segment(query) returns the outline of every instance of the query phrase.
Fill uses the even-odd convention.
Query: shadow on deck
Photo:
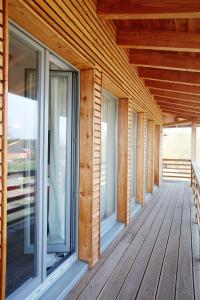
[[[166,299],[200,299],[200,271],[198,230],[197,226],[194,222],[194,207],[192,193],[189,183],[183,182],[165,182],[157,191],[148,204],[146,208],[143,208],[130,224],[110,246],[102,255],[100,260],[96,266],[86,274],[83,278],[71,291],[65,299],[67,300],[78,299],[103,299],[107,300],[118,299],[150,299],[157,299],[161,300]]]

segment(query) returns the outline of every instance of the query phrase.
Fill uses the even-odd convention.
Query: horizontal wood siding
[[[98,261],[100,253],[100,191],[101,169],[101,127],[102,105],[102,74],[101,69],[97,68],[95,70],[95,83],[94,106],[94,116],[93,120],[94,124],[94,144],[93,155],[94,159],[93,164],[93,212],[93,233],[92,246],[93,250],[92,257],[93,257],[92,262],[92,266]]]
[[[5,289],[6,267],[6,236],[7,228],[6,230],[7,218],[6,219],[7,214],[6,204],[7,198],[7,157],[7,137],[6,133],[7,121],[7,101],[8,79],[8,23],[7,0],[0,0],[0,298],[1,300],[5,299]]]
[[[116,44],[116,39],[117,29],[113,22],[108,20],[101,20],[96,13],[96,4],[92,1],[87,0],[79,1],[55,0],[48,0],[44,1],[36,0],[31,1],[25,0],[9,0],[9,11],[10,17],[25,28],[39,39],[47,41],[45,35],[40,34],[33,25],[41,21],[43,30],[46,23],[49,32],[53,29],[57,36],[66,42],[66,48],[69,44],[74,49],[75,53],[79,55],[90,63],[101,68],[104,75],[115,85],[136,103],[141,111],[146,111],[149,118],[154,119],[158,124],[162,123],[161,111],[145,86],[143,82],[138,76],[137,69],[129,64],[128,53],[127,51],[119,48]],[[28,23],[24,16],[29,12]],[[82,67],[77,60],[77,67]],[[59,46],[57,51],[60,51]],[[70,55],[69,60],[72,59]]]
[[[81,97],[80,120],[80,175],[79,220],[79,257],[83,260],[89,262],[91,266],[97,262],[99,257],[100,231],[100,188],[101,156],[101,79],[102,81],[101,70],[93,69],[81,71]]]
[[[130,114],[131,104],[128,98],[120,98],[119,101],[119,126],[118,124],[119,131],[118,136],[119,134],[119,143],[118,147],[119,151],[118,164],[118,208],[117,206],[118,221],[128,224],[130,219],[130,176],[131,166],[130,155],[131,147],[130,149],[131,139],[131,123]]]
[[[141,112],[140,111],[137,115],[138,119],[137,134],[137,153],[136,174],[136,198],[138,202],[139,203],[143,205],[144,205],[144,201],[145,183],[145,135],[145,113]]]

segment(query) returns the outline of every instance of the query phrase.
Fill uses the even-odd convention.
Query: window
[[[77,112],[78,107],[77,100],[77,72],[70,66],[15,28],[11,25],[10,40],[9,73],[8,122],[8,171],[7,240],[7,296],[21,299],[46,279],[58,266],[75,252],[76,214],[76,198],[73,196],[77,194],[77,151],[76,142],[78,125]]]
[[[113,96],[109,94],[104,92],[103,95],[102,121],[101,148],[102,146],[101,163],[101,219],[101,234],[108,230],[112,224],[116,221],[117,191],[117,161],[118,157],[117,148],[117,124],[118,120],[117,115],[117,100]]]

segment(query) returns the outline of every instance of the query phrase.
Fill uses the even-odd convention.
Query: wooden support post
[[[99,84],[98,88],[101,92],[101,72],[93,69],[81,71],[80,86],[81,92],[80,115],[80,175],[79,198],[79,258],[85,261],[89,262],[90,266],[92,266],[98,261],[100,245],[100,183],[101,149],[101,93],[95,93],[95,89]]]
[[[155,128],[155,139],[154,156],[154,184],[158,186],[161,184],[162,178],[162,165],[161,148],[161,133],[162,135],[161,127],[158,125],[156,125]]]
[[[191,142],[191,160],[194,161],[196,160],[196,122],[192,122],[192,127]]]
[[[145,148],[144,150],[145,144],[145,113],[143,112],[138,112],[138,117],[137,136],[137,160],[136,169],[137,167],[136,176],[136,198],[138,202],[139,203],[143,205],[144,205],[144,200],[145,172]]]
[[[147,191],[148,193],[152,193],[154,188],[154,149],[155,131],[155,125],[153,120],[148,120],[147,123],[148,129],[147,134],[148,132],[147,142],[148,140],[148,164],[147,171],[148,169],[147,180]]]
[[[129,153],[130,149],[129,144],[131,143],[129,131],[129,108],[130,104],[129,103],[129,99],[125,98],[121,98],[119,101],[119,124],[118,128],[119,130],[118,135],[119,137],[118,156],[118,200],[117,217],[118,221],[125,223],[127,225],[129,222],[129,214],[130,190],[129,170]]]

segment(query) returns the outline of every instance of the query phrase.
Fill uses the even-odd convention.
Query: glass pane
[[[116,210],[115,205],[116,189],[115,185],[116,179],[115,173],[116,165],[116,100],[110,96],[104,95],[103,100],[102,125],[102,132],[101,137],[102,141],[101,143],[102,147],[101,170],[101,220],[105,219],[113,214]]]
[[[50,86],[49,109],[48,141],[48,214],[47,243],[48,241],[47,250],[48,250],[47,257],[47,272],[48,274],[56,268],[62,261],[68,257],[71,251],[70,246],[70,200],[67,196],[67,168],[70,168],[70,165],[67,165],[67,152],[71,148],[70,134],[67,130],[68,124],[68,107],[69,73],[58,67],[58,66],[50,62]],[[68,147],[67,146],[67,141],[69,142]]]
[[[38,71],[38,52],[24,44],[12,35],[10,35],[9,64],[9,83],[8,106],[8,183],[7,190],[8,190],[7,207],[7,296],[28,280],[36,275],[36,191],[37,169],[38,129],[38,95],[37,91],[38,83],[37,77]]]

